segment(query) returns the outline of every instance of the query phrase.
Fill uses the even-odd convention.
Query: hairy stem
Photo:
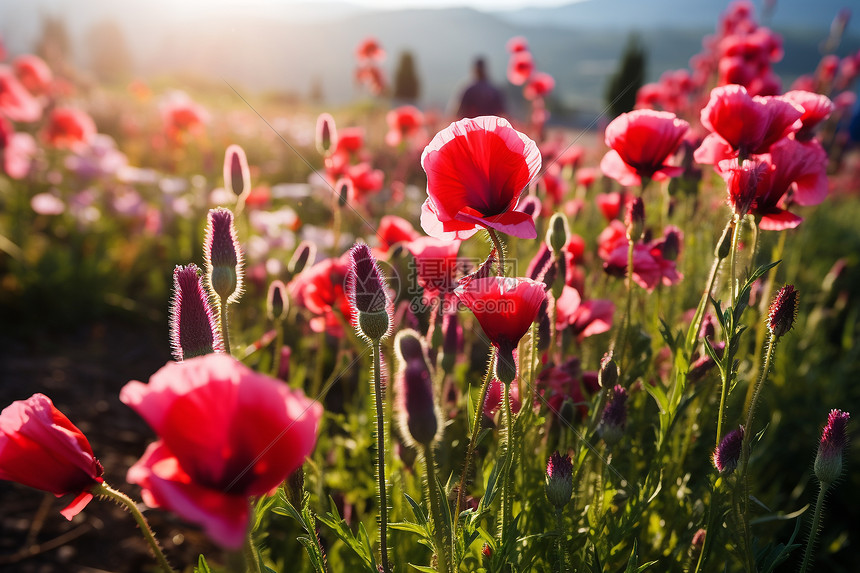
[[[249,531],[243,548],[248,573],[262,573],[260,565],[257,551],[254,544],[252,532]]]
[[[220,299],[220,309],[219,314],[220,324],[225,353],[229,355],[231,354],[231,350],[229,337],[228,320],[228,303],[227,299]]]
[[[451,547],[450,535],[447,522],[442,511],[441,503],[447,503],[447,499],[438,488],[438,482],[436,476],[433,444],[424,445],[424,453],[431,510],[433,516],[438,565],[437,570],[441,573],[449,573],[451,569],[450,551]]]
[[[513,488],[511,478],[514,453],[514,445],[513,418],[510,400],[510,384],[505,384],[503,392],[503,407],[505,422],[505,459],[503,468],[502,485],[502,518],[501,527],[502,539],[504,539],[507,532],[508,528],[512,522]]]
[[[742,219],[736,217],[732,236],[731,251],[729,255],[730,259],[730,300],[733,309],[736,305],[737,290],[736,269],[736,265],[737,251],[740,232],[742,225]]]
[[[812,556],[817,538],[820,524],[820,520],[825,496],[830,484],[825,482],[820,482],[820,489],[815,509],[809,537],[804,554],[804,558],[801,566],[800,573],[806,573],[812,561]]]
[[[385,469],[385,429],[384,406],[384,392],[381,379],[381,347],[379,339],[372,342],[372,348],[374,360],[373,376],[374,380],[374,391],[377,431],[377,453],[378,457],[377,466],[378,492],[380,502],[379,519],[380,559],[384,573],[391,573],[388,554],[387,532],[388,524],[388,508]]]
[[[504,246],[494,229],[488,228],[487,230],[493,245],[499,257],[499,267],[498,276],[504,277],[506,272],[505,262],[505,253]]]
[[[93,495],[103,496],[108,498],[127,509],[137,523],[143,535],[159,565],[165,573],[174,573],[159,545],[149,524],[132,499],[120,491],[114,489],[106,483],[102,483],[92,488]]]

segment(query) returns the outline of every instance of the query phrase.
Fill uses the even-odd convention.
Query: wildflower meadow
[[[804,76],[782,78],[777,65],[791,55],[755,5],[738,0],[729,3],[685,69],[659,70],[650,84],[629,73],[593,118],[575,123],[559,112],[560,71],[547,72],[527,31],[506,40],[504,73],[492,78],[482,60],[458,110],[422,105],[389,70],[386,38],[367,35],[347,53],[357,98],[343,104],[292,100],[247,89],[228,78],[184,83],[170,77],[97,81],[59,63],[57,52],[0,50],[0,541],[2,571],[323,572],[852,572],[860,570],[860,469],[850,439],[860,407],[860,122],[856,95],[860,53],[824,43]],[[830,43],[849,25],[845,11],[834,20]]]

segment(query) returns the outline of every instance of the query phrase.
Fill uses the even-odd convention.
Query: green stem
[[[491,375],[496,357],[496,349],[492,345],[490,352],[487,368],[483,381],[479,400],[475,408],[474,423],[470,439],[467,448],[463,468],[458,487],[457,499],[454,516],[458,525],[459,523],[459,515],[465,499],[466,482],[478,436],[482,428],[483,418],[483,406],[486,400],[488,390],[491,379]]]
[[[281,358],[284,334],[283,336],[283,325],[281,320],[275,320],[276,335],[274,349],[272,372],[272,377],[278,378],[281,364]]]
[[[388,518],[388,508],[385,469],[385,429],[384,406],[384,393],[381,380],[381,355],[380,340],[375,340],[372,344],[374,359],[373,375],[377,430],[377,452],[378,456],[377,467],[378,491],[380,502],[379,530],[380,546],[380,555],[383,573],[391,573],[391,568],[389,563],[387,538]]]
[[[557,541],[557,557],[559,566],[558,571],[562,573],[566,572],[567,561],[566,557],[565,544],[566,535],[564,531],[562,510],[560,508],[556,508],[555,516],[556,520],[556,527],[559,533]]]
[[[742,224],[742,219],[735,217],[735,225],[733,230],[730,257],[730,293],[731,295],[730,300],[733,309],[736,305],[737,285],[735,273],[736,271],[736,258],[740,231]]]
[[[511,480],[511,472],[514,453],[514,447],[513,418],[510,400],[510,384],[505,384],[503,392],[503,405],[506,429],[505,448],[505,457],[503,469],[502,490],[501,494],[502,498],[502,506],[501,539],[504,540],[509,527],[512,522],[512,510],[513,496]]]
[[[228,303],[227,299],[220,299],[220,313],[219,311],[220,324],[225,353],[229,355],[231,354],[228,325]]]
[[[127,509],[137,523],[146,541],[149,545],[152,552],[160,566],[165,573],[174,573],[159,545],[149,524],[132,499],[120,491],[114,489],[106,483],[102,483],[93,487],[92,492],[94,495],[103,496],[112,500]]]
[[[635,241],[631,238],[628,242],[627,279],[626,308],[619,342],[621,347],[620,349],[618,365],[622,372],[628,370],[624,362],[632,319],[632,313],[633,273],[634,267],[633,263],[634,247]]]
[[[437,570],[441,573],[449,573],[451,569],[450,548],[451,550],[450,533],[442,509],[441,503],[447,503],[447,499],[438,488],[438,482],[436,477],[435,462],[432,444],[427,444],[423,447],[427,474],[431,511],[434,523],[434,533],[436,538],[438,566]]]
[[[800,573],[805,573],[812,561],[812,555],[815,542],[817,538],[824,498],[830,484],[825,482],[820,482],[820,489],[814,513],[813,520],[807,545],[804,553],[804,557],[800,571]]]
[[[688,353],[691,353],[700,329],[706,308],[713,289],[722,259],[717,254],[713,261],[706,289],[704,291],[686,336],[686,348]]]
[[[728,387],[730,382],[729,378],[732,367],[730,363],[727,370],[724,365],[720,365],[721,383],[721,392],[717,424],[717,431],[715,449],[718,448],[722,437],[722,426],[725,408],[725,404],[727,395]],[[728,350],[726,350],[726,354],[728,354]]]
[[[505,264],[505,255],[504,246],[494,229],[488,228],[487,230],[493,245],[496,250],[499,260],[499,267],[498,276],[502,277],[506,276],[505,271],[506,271]]]
[[[243,549],[248,573],[262,573],[258,556],[253,540],[252,532],[249,530]]]

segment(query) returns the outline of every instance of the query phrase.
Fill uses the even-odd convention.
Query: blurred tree
[[[394,76],[394,90],[393,97],[398,100],[413,102],[418,99],[420,92],[420,81],[417,75],[414,58],[411,52],[407,50],[402,52]]]
[[[65,20],[57,16],[43,15],[41,35],[35,45],[34,52],[43,59],[55,71],[62,70],[66,68],[71,59],[71,40],[66,25]]]
[[[127,79],[132,73],[133,64],[131,56],[122,27],[115,20],[105,20],[93,25],[87,36],[89,62],[90,68],[99,80],[107,82],[114,82]]]
[[[646,63],[646,54],[638,36],[634,33],[629,38],[621,57],[619,67],[607,85],[605,97],[612,118],[633,110],[636,102],[636,96],[639,89],[644,83]]]
[[[310,89],[308,96],[310,102],[314,104],[323,104],[325,100],[322,82],[321,78],[317,75],[312,78]]]

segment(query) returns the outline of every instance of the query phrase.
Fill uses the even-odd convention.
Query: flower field
[[[457,115],[394,97],[383,38],[367,37],[351,55],[362,100],[339,106],[284,101],[222,80],[180,90],[173,80],[92,83],[34,53],[0,55],[0,571],[582,572],[856,571],[860,560],[860,469],[849,440],[860,401],[860,298],[860,140],[856,96],[860,54],[824,53],[817,67],[789,83],[773,70],[783,56],[781,35],[760,23],[750,2],[731,3],[686,69],[664,71],[657,82],[627,86],[586,129],[573,129],[554,118],[556,83],[522,36],[509,39],[506,77],[521,106],[510,113],[481,75]],[[610,111],[635,86],[634,109]]]

